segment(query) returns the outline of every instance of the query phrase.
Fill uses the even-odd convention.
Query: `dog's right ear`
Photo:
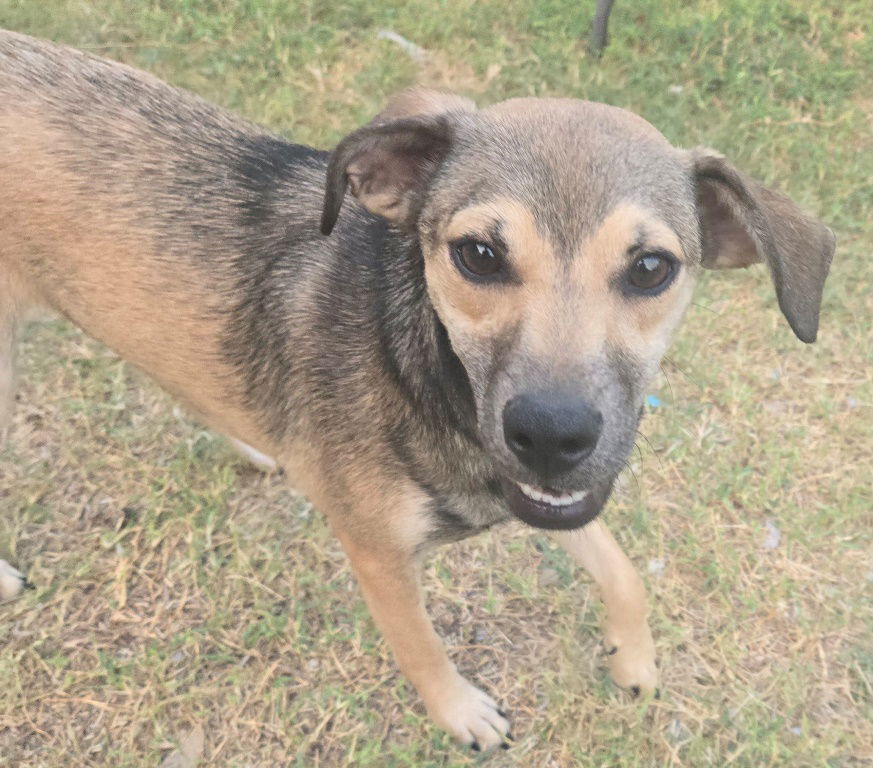
[[[347,136],[335,149],[330,157],[321,223],[321,233],[330,235],[337,220],[347,187],[367,210],[408,231],[413,229],[430,179],[450,150],[453,141],[456,113],[476,108],[472,102],[460,97],[419,90],[411,90],[399,94],[373,122]]]

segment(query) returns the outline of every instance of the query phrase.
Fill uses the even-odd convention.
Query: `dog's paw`
[[[9,600],[15,597],[27,586],[27,582],[23,574],[16,569],[5,560],[0,559],[0,601]]]
[[[619,686],[630,689],[635,695],[644,694],[648,695],[657,692],[658,675],[655,663],[655,648],[648,625],[644,625],[634,633],[625,633],[607,632],[606,637],[607,658],[612,679]]]
[[[469,746],[475,751],[484,751],[497,746],[507,749],[511,740],[510,725],[506,715],[491,697],[471,684],[456,672],[450,681],[442,681],[423,696],[428,713],[433,721],[461,743]]]

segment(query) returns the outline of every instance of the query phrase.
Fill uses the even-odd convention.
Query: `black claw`
[[[656,700],[660,700],[661,698],[661,693],[659,688],[655,690],[654,697]]]
[[[497,711],[498,714],[505,719],[508,719],[507,713],[502,709],[498,708]]]
[[[508,739],[510,741],[514,741],[514,737],[512,733],[511,732],[507,732],[506,735],[506,739]]]
[[[607,651],[607,655],[611,655],[609,656],[615,655],[618,651],[618,647],[616,646],[611,649]]]
[[[25,589],[29,589],[33,590],[36,589],[36,585],[26,579],[25,578],[22,582],[22,587]]]
[[[478,742],[474,741],[471,745],[472,750],[476,752],[480,752],[481,748]]]
[[[502,750],[506,751],[510,749],[510,744],[506,742],[502,742],[500,746]]]
[[[630,690],[633,696],[635,697],[639,697],[641,690],[639,686],[632,686]]]

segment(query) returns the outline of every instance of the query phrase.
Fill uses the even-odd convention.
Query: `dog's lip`
[[[595,519],[602,509],[609,496],[612,486],[611,482],[605,484],[571,492],[558,492],[503,478],[502,483],[503,491],[511,512],[522,521],[534,527],[553,530],[568,530],[581,527]]]

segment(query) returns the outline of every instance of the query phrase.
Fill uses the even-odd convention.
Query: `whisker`
[[[659,367],[668,385],[670,392],[670,400],[671,404],[675,404],[675,397],[673,388],[669,378],[665,369],[664,368],[663,363],[659,363]],[[668,361],[665,357],[663,361]]]
[[[639,481],[632,467],[628,461],[624,461],[624,467],[629,471],[633,478],[638,490],[641,490],[641,487]]]
[[[692,306],[708,311],[713,314],[717,316],[721,316],[721,312],[718,311],[709,306],[695,302],[691,302]]]
[[[696,386],[699,390],[703,391],[705,388],[673,360],[667,357],[664,357],[663,361],[681,373],[690,382]],[[661,366],[662,373],[664,371],[663,366]]]
[[[637,428],[636,432],[639,436],[645,440],[649,448],[652,453],[657,459],[659,461],[659,465],[663,468],[663,461],[659,452],[655,448],[648,437]],[[634,445],[638,447],[638,445],[635,441]]]

